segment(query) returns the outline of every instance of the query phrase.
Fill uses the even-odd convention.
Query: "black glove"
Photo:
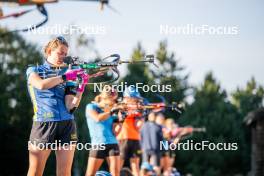
[[[117,115],[119,111],[119,108],[113,108],[110,110],[110,114],[113,115]]]

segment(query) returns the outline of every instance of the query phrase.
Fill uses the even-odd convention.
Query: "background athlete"
[[[109,170],[112,176],[119,176],[120,172],[120,154],[117,140],[115,136],[118,131],[115,131],[114,127],[117,120],[117,116],[112,115],[119,109],[115,105],[117,97],[117,92],[116,92],[110,88],[104,88],[102,92],[99,95],[95,97],[95,101],[91,103],[86,106],[86,118],[88,126],[91,139],[91,143],[92,147],[90,151],[87,165],[86,176],[94,176],[102,164],[105,159],[107,160],[109,166]]]
[[[121,160],[121,169],[123,166],[125,161],[129,161],[132,172],[134,176],[138,176],[140,171],[139,165],[140,163],[141,150],[140,143],[140,132],[139,132],[142,125],[143,124],[142,113],[134,109],[129,110],[129,106],[136,106],[140,107],[140,102],[142,101],[142,97],[141,97],[139,92],[132,86],[131,86],[127,88],[126,88],[123,94],[123,103],[126,104],[127,108],[125,117],[122,126],[121,130],[117,137],[119,141],[120,152]]]

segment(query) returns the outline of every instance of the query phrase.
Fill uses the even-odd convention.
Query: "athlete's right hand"
[[[69,80],[73,81],[76,80],[78,75],[80,75],[84,74],[84,70],[82,69],[74,69],[72,70],[68,70],[63,76],[62,74],[62,79],[65,81],[69,81]]]
[[[115,104],[110,111],[112,115],[113,114],[118,114],[118,112],[126,109],[126,105],[122,104]]]
[[[111,115],[118,114],[118,113],[120,109],[115,107],[113,107],[110,111],[110,113]]]

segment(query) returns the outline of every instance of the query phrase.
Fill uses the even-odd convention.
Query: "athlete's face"
[[[156,123],[162,125],[163,125],[165,121],[165,117],[161,114],[160,114],[156,116]]]
[[[155,117],[155,113],[151,112],[150,114],[149,112],[148,119],[150,121],[155,121],[156,115]]]
[[[63,59],[66,55],[67,56],[68,51],[68,47],[62,44],[58,46],[59,47],[53,48],[50,52],[50,56],[49,54],[48,61],[52,64],[58,66],[64,65],[63,64]]]
[[[113,106],[116,102],[116,97],[115,96],[111,96],[111,97],[104,98],[102,99],[103,101],[102,102],[104,107],[109,107],[109,108]]]

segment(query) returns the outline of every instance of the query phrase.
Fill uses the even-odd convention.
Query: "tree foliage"
[[[216,80],[211,72],[206,75],[203,83],[194,90],[194,102],[187,107],[186,112],[180,119],[179,123],[182,125],[191,125],[195,127],[206,127],[206,133],[194,134],[191,139],[196,142],[208,141],[215,144],[220,143],[237,143],[237,150],[233,150],[221,151],[205,149],[204,151],[178,151],[178,155],[176,165],[185,173],[191,173],[194,175],[234,175],[239,173],[246,174],[249,168],[247,148],[249,144],[246,142],[243,129],[243,124],[240,116],[235,106],[231,104],[227,97],[226,91],[222,89],[220,85]]]
[[[21,173],[25,174],[28,168],[28,157],[27,142],[29,138],[33,114],[33,110],[27,90],[26,77],[25,72],[29,64],[42,63],[41,59],[42,57],[36,45],[25,41],[21,36],[13,33],[10,33],[0,37],[0,80],[1,84],[0,89],[1,94],[0,95],[0,132],[1,148],[0,146],[2,164],[0,165],[1,175],[21,175]],[[0,34],[6,31],[0,29]]]

